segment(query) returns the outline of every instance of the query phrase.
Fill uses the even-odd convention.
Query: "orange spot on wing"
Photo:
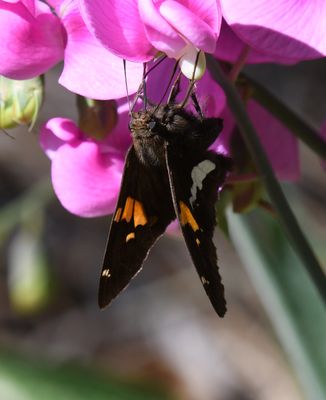
[[[135,228],[139,225],[146,225],[148,221],[143,207],[142,203],[136,200],[135,199],[134,210],[134,224]]]
[[[199,230],[199,227],[197,223],[190,210],[184,202],[180,201],[179,203],[180,209],[180,221],[182,226],[184,226],[188,223],[191,227],[193,231],[195,231]]]
[[[118,208],[115,215],[114,220],[115,222],[119,222],[122,211],[122,208]]]
[[[196,239],[196,243],[199,247],[200,243],[200,241],[197,237]]]
[[[133,215],[133,213],[134,199],[130,197],[127,197],[123,213],[121,219],[121,220],[125,219],[128,224],[130,222]]]

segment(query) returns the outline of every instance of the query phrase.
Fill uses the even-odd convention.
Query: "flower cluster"
[[[128,128],[128,107],[124,69],[122,59],[126,60],[126,73],[129,93],[135,93],[142,79],[144,62],[151,63],[162,53],[169,57],[148,75],[148,97],[155,102],[159,101],[166,88],[176,59],[184,73],[193,64],[199,51],[211,54],[230,68],[249,63],[273,62],[287,64],[326,56],[326,3],[322,0],[299,1],[293,0],[49,0],[0,0],[1,55],[0,74],[11,79],[29,79],[44,73],[62,60],[63,67],[59,83],[76,94],[98,100],[115,100],[113,108],[117,118],[104,135],[97,139],[70,120],[55,118],[46,123],[41,132],[41,146],[52,161],[52,179],[55,191],[62,204],[71,212],[83,216],[105,215],[113,211],[119,189],[125,153],[130,143]],[[298,146],[295,137],[265,109],[253,100],[248,100],[247,108],[273,167],[279,179],[294,180],[299,176]],[[224,93],[206,71],[197,84],[197,96],[206,116],[223,116],[226,128],[212,147],[216,150],[229,154],[232,150],[233,137],[237,129],[228,108]],[[201,68],[204,73],[205,59]]]

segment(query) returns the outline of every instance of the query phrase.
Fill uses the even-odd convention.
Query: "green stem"
[[[208,60],[208,67],[212,77],[219,83],[225,92],[228,99],[229,106],[236,119],[244,140],[252,157],[256,164],[271,200],[277,213],[282,226],[288,237],[294,249],[302,261],[309,274],[319,291],[326,304],[326,277],[323,270],[301,230],[297,221],[283,193],[279,183],[276,178],[255,130],[249,118],[242,100],[234,86],[225,75],[221,69],[217,61],[211,56],[207,56]]]
[[[301,140],[317,154],[322,158],[326,160],[326,142],[315,129],[310,126],[307,122],[288,107],[266,88],[252,77],[243,71],[241,74],[253,89],[253,98],[269,111],[286,126]]]

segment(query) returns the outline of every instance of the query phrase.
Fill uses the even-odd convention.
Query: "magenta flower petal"
[[[213,80],[207,71],[197,84],[197,91],[196,93],[201,107],[205,117],[220,117],[222,112],[226,105],[226,97],[224,92],[214,79]]]
[[[280,180],[291,181],[297,180],[300,175],[299,155],[298,142],[295,136],[281,123],[276,119],[265,109],[257,103],[253,101],[250,101],[248,107],[248,111],[252,119],[253,123],[259,134],[262,144],[266,151],[268,157],[277,175]]]
[[[196,94],[203,112],[206,117],[218,117],[226,105],[226,98],[224,93],[220,86],[211,77],[207,70],[204,75],[196,84]],[[171,59],[167,59],[151,71],[147,85],[147,93],[150,101],[154,103],[162,102],[162,96],[168,85],[176,61]],[[189,80],[184,78],[181,80],[180,91],[177,99],[180,103],[184,98],[189,85]],[[196,114],[195,110],[191,107],[190,107],[192,111]],[[166,96],[163,102],[167,100]],[[150,64],[151,68],[154,64]]]
[[[300,175],[299,157],[299,153],[297,140],[294,135],[267,111],[252,99],[248,104],[248,112],[254,125],[274,171],[279,179],[285,181],[293,181],[298,179]],[[230,142],[235,124],[233,116],[227,108],[222,115],[224,122],[224,127],[222,132],[213,146],[215,150],[226,155],[230,155]]]
[[[52,118],[45,124],[41,127],[40,134],[40,143],[42,148],[46,154],[50,159],[53,159],[58,148],[64,144],[68,142],[70,143],[79,141],[84,138],[82,133],[72,120],[64,118]]]
[[[55,157],[52,161],[52,181],[55,192],[62,205],[70,212],[77,215],[85,217],[92,217],[106,215],[113,212],[116,203],[121,181],[124,161],[122,156],[116,153],[102,153],[99,146],[93,142],[81,142],[75,147],[65,144],[58,149]]]
[[[103,142],[112,149],[112,148],[116,149],[119,153],[125,154],[130,146],[132,141],[130,132],[128,128],[130,118],[129,111],[129,106],[128,102],[126,98],[117,101],[117,112],[119,116],[118,119],[117,124],[108,136],[108,138]]]
[[[111,99],[120,98],[126,96],[126,89],[123,65],[122,59],[114,55],[101,44],[88,30],[80,15],[77,3],[69,0],[68,3],[62,6],[64,13],[62,20],[67,32],[67,43],[65,51],[64,68],[59,80],[61,84],[71,91],[81,95],[97,99]],[[142,78],[143,68],[140,63],[132,63],[128,62],[126,66],[129,92],[134,93],[138,88]]]
[[[53,14],[48,6],[40,1],[10,2],[0,0],[0,51],[2,60],[0,64],[0,74],[12,79],[27,79],[38,75],[44,72],[50,68],[63,58],[63,54],[65,41],[65,35],[59,19]]]
[[[188,2],[184,5],[174,0],[165,0],[160,6],[160,12],[163,17],[179,32],[181,36],[185,38],[197,48],[209,53],[213,53],[215,49],[216,43],[220,28],[221,22],[221,12],[218,12],[217,3],[216,1],[205,1],[206,8],[202,10],[203,1],[198,1]],[[211,27],[208,22],[212,23]]]
[[[155,48],[165,53],[170,57],[175,58],[179,56],[180,52],[186,45],[185,40],[181,38],[175,29],[171,27],[169,23],[163,18],[152,0],[139,0],[138,4],[140,16],[145,28],[148,39]]]
[[[76,125],[73,121],[63,118],[54,118],[50,120],[41,128],[40,145],[51,160],[52,182],[56,195],[64,207],[71,213],[85,217],[91,217],[109,214],[113,212],[118,196],[123,169],[125,155],[131,141],[127,123],[128,113],[128,105],[125,99],[118,102],[118,110],[119,116],[118,123],[106,139],[99,141],[88,138]]]
[[[83,18],[88,28],[100,41],[108,49],[120,57],[133,61],[147,61],[153,58],[155,52],[146,35],[143,23],[140,18],[137,2],[136,0],[80,0],[80,7]]]
[[[257,51],[241,40],[223,19],[221,30],[217,43],[216,48],[214,55],[219,59],[233,63],[237,61],[242,55],[243,52],[247,47],[248,51],[246,58],[246,64],[252,63],[275,62],[280,62],[288,64],[296,61],[285,57],[275,56],[261,51]]]
[[[320,57],[326,54],[326,43],[325,39],[326,33],[326,4],[324,0],[297,1],[298,0],[276,0],[272,1],[268,0],[221,0],[223,15],[227,22],[240,38],[256,50],[264,52],[276,57],[286,58],[296,61]]]

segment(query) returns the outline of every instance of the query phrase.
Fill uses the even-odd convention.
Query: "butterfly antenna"
[[[187,92],[185,97],[183,101],[179,106],[180,108],[184,108],[192,94],[195,83],[196,82],[194,78],[198,63],[200,52],[198,50],[195,62],[195,64],[191,80],[190,80]]]
[[[148,99],[147,98],[147,94],[146,77],[147,77],[146,73],[147,67],[147,63],[144,63],[143,66],[143,77],[142,81],[143,85],[143,98],[144,110],[148,109],[147,108]]]
[[[131,104],[129,94],[128,85],[126,69],[126,60],[124,59],[123,58],[124,75],[125,81],[126,95],[128,103],[129,113],[130,116],[132,110],[131,109]]]
[[[144,77],[144,78],[148,78],[147,77],[151,71],[152,71],[162,63],[167,57],[166,55],[161,55],[163,56],[160,56],[157,60],[155,64],[148,69]]]
[[[159,102],[156,106],[153,112],[153,114],[155,113],[161,104],[168,91],[171,84],[175,75],[178,65],[179,61],[178,60],[175,64],[170,78],[166,89],[161,98]]]

